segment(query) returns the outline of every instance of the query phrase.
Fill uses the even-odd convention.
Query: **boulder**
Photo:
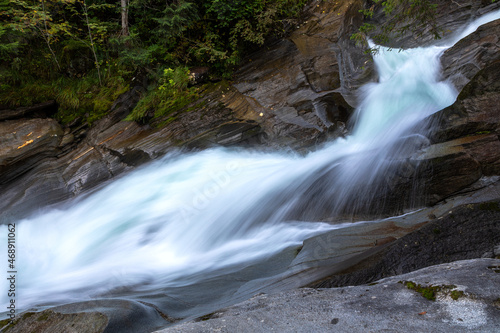
[[[500,61],[496,61],[486,66],[480,71],[475,76],[462,90],[454,104],[447,108],[431,116],[427,120],[431,129],[430,137],[433,142],[442,142],[469,135],[492,134],[500,134],[500,113],[498,106],[500,103]]]
[[[12,333],[21,332],[44,333],[133,333],[148,333],[165,326],[169,323],[169,320],[153,307],[135,301],[117,299],[97,300],[70,304],[54,307],[50,309],[39,312],[23,312],[12,324],[8,324],[8,320],[1,321],[6,326],[5,331]]]
[[[418,167],[414,181],[424,192],[419,194],[425,197],[424,204],[434,204],[447,197],[465,188],[480,179],[481,175],[480,163],[467,153],[466,149],[458,143],[452,142],[444,142],[446,143],[433,145],[421,151],[414,159],[418,163]]]
[[[183,332],[267,332],[271,331],[284,332],[342,332],[383,331],[406,332],[494,332],[500,324],[498,292],[500,285],[500,260],[492,259],[477,259],[460,261],[430,267],[410,273],[380,280],[372,284],[355,287],[324,289],[303,288],[275,294],[260,294],[242,303],[210,313],[202,317],[167,328],[156,333]]]

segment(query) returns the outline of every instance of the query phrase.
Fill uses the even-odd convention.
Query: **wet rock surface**
[[[485,257],[494,258],[494,249],[500,242],[500,210],[499,201],[488,201],[479,203],[472,203],[452,208],[442,216],[428,220],[417,230],[385,244],[376,245],[380,248],[375,255],[368,256],[358,263],[333,276],[311,285],[315,287],[333,287],[368,283],[384,277],[406,273],[429,266],[464,259],[469,259]]]
[[[7,324],[1,332],[18,333],[16,332],[49,333],[132,333],[151,332],[169,323],[168,319],[163,317],[155,308],[138,302],[127,300],[114,299],[112,300],[99,300],[69,304],[52,308],[39,312],[31,312],[27,311],[20,315],[21,319],[15,321],[11,324]]]
[[[63,132],[57,121],[50,119],[32,119],[26,120],[11,120],[0,122],[0,184],[4,184],[33,168],[39,162],[48,157],[57,156],[59,144],[62,138]]]
[[[441,62],[443,67],[443,78],[451,81],[459,91],[480,71],[486,67],[496,62],[500,61],[500,20],[497,20],[480,26],[477,31],[461,40],[452,47],[444,52],[441,58]]]
[[[500,259],[476,259],[455,262],[429,267],[410,273],[380,280],[372,285],[327,289],[299,289],[273,295],[260,294],[247,301],[231,307],[219,310],[196,321],[185,322],[158,332],[206,332],[210,331],[229,332],[267,332],[271,330],[286,332],[343,332],[366,331],[411,332],[468,332],[472,331],[485,332],[494,332],[500,324],[498,297],[497,291],[500,286],[500,275],[495,272],[495,267],[500,267]],[[407,287],[406,281],[425,288],[436,287],[435,301],[427,299],[419,292]]]

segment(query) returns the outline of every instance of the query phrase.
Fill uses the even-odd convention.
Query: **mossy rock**
[[[410,281],[398,281],[407,287],[408,289],[413,290],[419,293],[428,300],[435,301],[439,293],[450,296],[453,300],[457,300],[460,298],[465,296],[464,292],[459,290],[453,290],[457,288],[455,285],[437,285],[433,286],[433,285],[426,286]]]
[[[496,212],[500,211],[500,207],[498,202],[486,202],[480,204],[479,207],[480,210],[492,211],[496,211]]]

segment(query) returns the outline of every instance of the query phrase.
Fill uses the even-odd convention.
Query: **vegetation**
[[[297,23],[307,0],[236,0],[230,1],[207,0],[0,0],[0,104],[12,107],[24,106],[54,98],[61,105],[57,118],[64,123],[78,121],[90,123],[104,115],[118,94],[127,90],[129,82],[139,73],[146,73],[152,83],[129,119],[145,121],[154,107],[154,116],[166,115],[189,104],[197,95],[197,89],[189,86],[188,68],[199,66],[210,67],[212,77],[230,78],[233,69],[245,54],[263,44],[266,39],[283,36]],[[382,28],[381,39],[392,31],[402,32],[429,24],[434,28],[436,6],[430,0],[370,0],[368,9],[362,11],[368,19],[379,7],[390,17]],[[361,42],[376,26],[366,22],[353,38]]]
[[[188,87],[187,68],[195,66],[210,66],[212,75],[222,78],[230,76],[233,68],[246,52],[263,44],[265,39],[285,34],[298,18],[306,0],[237,0],[228,2],[220,0],[191,1],[186,0],[0,0],[0,104],[14,107],[28,105],[49,99],[56,99],[60,105],[59,120],[66,122],[79,118],[90,123],[102,115],[119,93],[127,89],[127,85],[139,70],[148,74],[152,83],[131,119],[141,119],[150,105],[158,105],[156,112],[161,115],[183,106],[196,96],[196,92]]]
[[[486,203],[482,203],[479,205],[479,209],[481,210],[496,211],[500,211],[500,207],[498,202],[484,202]]]
[[[457,286],[453,285],[441,285],[443,286],[436,285],[424,286],[411,281],[398,281],[409,289],[415,291],[419,293],[428,300],[435,301],[438,294],[441,293],[451,298],[456,301],[460,298],[465,296],[464,291],[456,290]]]
[[[164,69],[163,74],[158,80],[157,86],[147,92],[146,96],[140,100],[138,104],[131,114],[126,119],[141,122],[147,119],[149,111],[154,110],[154,117],[160,117],[165,116],[188,105],[198,97],[198,87],[187,88],[190,80],[188,67],[178,67],[174,69],[170,68]]]

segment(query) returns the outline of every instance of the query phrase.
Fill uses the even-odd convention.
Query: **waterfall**
[[[352,212],[369,204],[378,194],[379,182],[390,170],[396,155],[409,155],[414,151],[404,143],[404,137],[415,133],[415,125],[428,116],[454,102],[458,94],[450,84],[439,81],[439,56],[449,45],[405,50],[388,50],[382,47],[374,59],[380,79],[378,83],[369,84],[362,89],[362,103],[353,116],[354,127],[350,136],[331,142],[323,148],[303,156],[282,152],[270,153],[218,148],[196,153],[172,153],[115,181],[84,198],[20,221],[16,221],[16,303],[18,311],[33,306],[90,299],[115,288],[123,287],[135,292],[148,292],[166,286],[175,287],[193,283],[222,268],[262,260],[290,246],[298,246],[308,237],[341,226],[322,222],[344,211]],[[11,270],[7,266],[8,226],[1,226],[0,255],[4,272]],[[3,279],[1,283],[1,306],[5,309],[10,299],[7,294],[9,280]],[[468,30],[474,31],[481,21]]]

